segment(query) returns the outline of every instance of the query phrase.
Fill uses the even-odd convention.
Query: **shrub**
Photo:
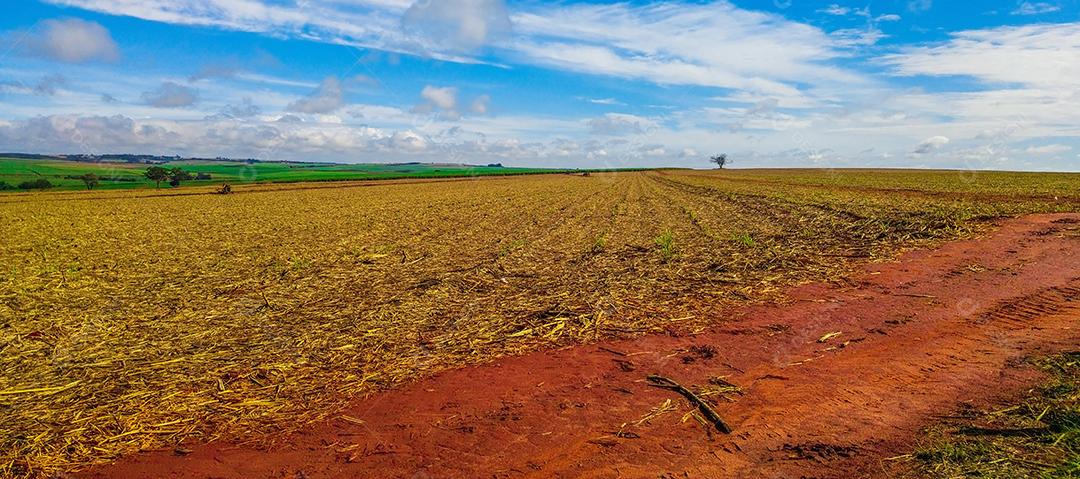
[[[45,189],[52,188],[54,185],[46,179],[40,178],[35,180],[22,182],[18,186],[19,189],[27,190],[36,189]]]
[[[191,180],[195,178],[191,173],[181,169],[182,168],[172,168],[168,173],[169,183],[171,186],[176,187],[180,186],[182,181],[186,181]]]
[[[667,230],[655,239],[655,243],[659,247],[661,255],[664,261],[670,261],[675,256],[676,252],[673,235],[671,231]]]
[[[606,247],[607,241],[607,233],[603,233],[595,239],[593,244],[590,250],[591,253],[596,254],[603,252]]]
[[[741,233],[733,235],[733,239],[744,246],[748,247],[752,247],[756,244],[752,237],[749,233]]]

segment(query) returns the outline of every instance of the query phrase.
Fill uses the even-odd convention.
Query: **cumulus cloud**
[[[303,123],[303,119],[296,115],[291,114],[287,114],[279,117],[276,121],[282,123]]]
[[[385,130],[361,125],[320,121],[316,118],[295,121],[252,118],[243,120],[219,117],[204,121],[133,118],[121,115],[105,116],[53,115],[21,120],[0,121],[0,151],[51,152],[107,151],[126,153],[165,152],[191,156],[219,156],[276,160],[425,161],[445,161],[449,158],[459,158],[478,163],[523,162],[537,166],[611,166],[613,160],[629,166],[644,166],[662,164],[679,151],[658,143],[645,145],[616,138],[600,141],[581,142],[564,139],[529,141],[506,134],[488,135],[466,126],[454,125],[437,126],[434,134],[403,125],[397,130]],[[521,122],[510,122],[512,130],[521,128]],[[505,121],[501,119],[484,118],[484,122]],[[382,107],[372,106],[372,112]]]
[[[416,152],[397,148],[388,135],[378,129],[360,126],[296,123],[250,123],[234,121],[195,122],[133,119],[124,115],[103,116],[54,115],[0,123],[0,149],[37,152],[78,151],[87,150],[144,153],[148,151],[167,152],[198,156],[221,156],[270,158],[266,155],[283,155],[271,159],[328,158],[329,154],[352,155],[360,152],[402,154]]]
[[[420,96],[423,101],[412,109],[412,112],[421,114],[438,113],[441,118],[453,120],[460,118],[460,114],[457,110],[458,101],[457,97],[458,93],[457,89],[453,87],[439,87],[428,85],[422,89]]]
[[[196,91],[191,88],[169,81],[165,81],[157,89],[149,91],[143,92],[141,96],[144,103],[151,106],[162,108],[179,108],[191,106],[198,102],[198,96]]]
[[[236,118],[244,118],[256,116],[261,113],[261,109],[256,105],[253,104],[250,98],[244,98],[239,105],[228,105],[225,109],[225,113]]]
[[[506,37],[511,32],[511,21],[504,0],[418,0],[403,14],[402,23],[407,30],[420,34],[432,43],[435,48],[446,48],[471,50]]]
[[[233,118],[240,119],[253,117],[261,113],[261,108],[253,103],[252,99],[249,97],[245,97],[237,104],[230,104],[225,106],[219,115],[214,117]]]
[[[37,30],[30,33],[26,40],[24,49],[26,53],[66,63],[81,63],[93,61],[113,62],[118,60],[120,56],[119,49],[108,30],[98,23],[79,19],[49,19],[41,22]]]
[[[696,149],[690,148],[684,148],[679,154],[679,158],[696,158],[700,157],[700,153]]]
[[[469,111],[475,114],[480,115],[488,114],[491,99],[489,95],[481,95],[474,100],[470,106]]]
[[[17,148],[22,151],[45,151],[54,152],[58,150],[81,151],[88,147],[115,147],[130,150],[177,141],[179,137],[176,133],[164,128],[147,123],[140,125],[130,118],[121,115],[107,116],[84,116],[62,115],[60,116],[41,116],[26,120],[0,124],[0,145],[7,149]]]
[[[935,136],[928,138],[917,145],[913,152],[914,154],[922,155],[931,153],[950,143],[950,138],[943,136]]]
[[[422,151],[427,149],[428,143],[426,139],[414,131],[409,130],[396,132],[391,137],[390,141],[394,148],[412,152]]]
[[[592,134],[601,135],[613,135],[644,134],[654,130],[658,126],[656,122],[647,118],[628,114],[612,113],[608,113],[603,116],[589,120],[587,124]]]
[[[332,76],[325,78],[318,88],[307,97],[297,100],[287,106],[287,110],[291,112],[313,114],[322,114],[331,113],[339,109],[344,106],[344,91],[340,81],[337,77]]]
[[[452,87],[436,87],[428,85],[424,87],[421,93],[421,97],[436,107],[445,110],[455,110],[457,103],[457,89]]]

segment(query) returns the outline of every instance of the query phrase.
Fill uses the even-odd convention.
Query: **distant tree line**
[[[161,183],[167,181],[169,185],[175,187],[180,186],[183,181],[198,180],[211,180],[213,176],[208,173],[199,173],[195,175],[178,167],[169,169],[159,166],[152,166],[147,168],[144,176],[151,181],[155,182],[155,186],[159,188]]]
[[[46,189],[52,188],[54,186],[51,182],[44,178],[38,178],[40,179],[30,180],[22,182],[17,185],[12,185],[0,180],[0,191],[19,189],[23,190]]]
[[[154,182],[158,188],[161,182],[166,182],[173,187],[180,186],[183,181],[196,180],[212,180],[212,175],[208,173],[201,173],[193,174],[180,168],[165,169],[159,166],[153,166],[148,168],[144,174],[146,178]],[[63,178],[82,181],[87,190],[94,190],[102,181],[119,182],[134,182],[136,178],[124,177],[115,177],[103,178],[93,172],[80,175],[68,175]],[[57,186],[45,178],[38,178],[33,180],[29,180],[16,184],[11,184],[0,180],[0,191],[21,190],[44,190]]]
[[[136,182],[140,179],[136,177],[124,176],[110,176],[108,177],[99,177],[100,181],[113,182]],[[86,175],[68,175],[63,177],[66,179],[77,180],[83,180]]]

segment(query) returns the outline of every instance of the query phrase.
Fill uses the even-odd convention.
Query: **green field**
[[[272,182],[330,181],[511,175],[563,172],[567,170],[450,164],[354,164],[259,162],[195,160],[180,160],[160,164],[166,168],[179,167],[194,174],[205,173],[212,175],[212,180],[195,180],[184,182],[184,185],[237,184]],[[154,183],[142,176],[149,164],[104,161],[96,163],[55,159],[25,159],[0,157],[0,181],[13,187],[23,182],[44,178],[54,185],[53,190],[85,189],[84,182],[74,177],[93,172],[101,178],[98,189],[117,189],[154,187]],[[167,183],[162,183],[161,188],[168,188]],[[4,191],[22,191],[17,188]]]
[[[1049,381],[1031,390],[1026,397],[1008,407],[999,406],[996,411],[980,412],[964,409],[941,424],[931,427],[914,453],[900,459],[913,460],[911,477],[928,478],[943,478],[976,477],[990,479],[1032,478],[1061,479],[1080,477],[1080,351],[1052,357],[1027,360],[1049,374]]]

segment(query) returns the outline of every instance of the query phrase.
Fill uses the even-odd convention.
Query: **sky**
[[[878,0],[822,2],[799,0],[627,2],[468,0],[6,0],[0,20],[0,151],[54,154],[130,153],[300,161],[367,162],[440,162],[545,167],[708,167],[708,156],[726,152],[736,167],[889,167],[1080,171],[1080,0]]]

